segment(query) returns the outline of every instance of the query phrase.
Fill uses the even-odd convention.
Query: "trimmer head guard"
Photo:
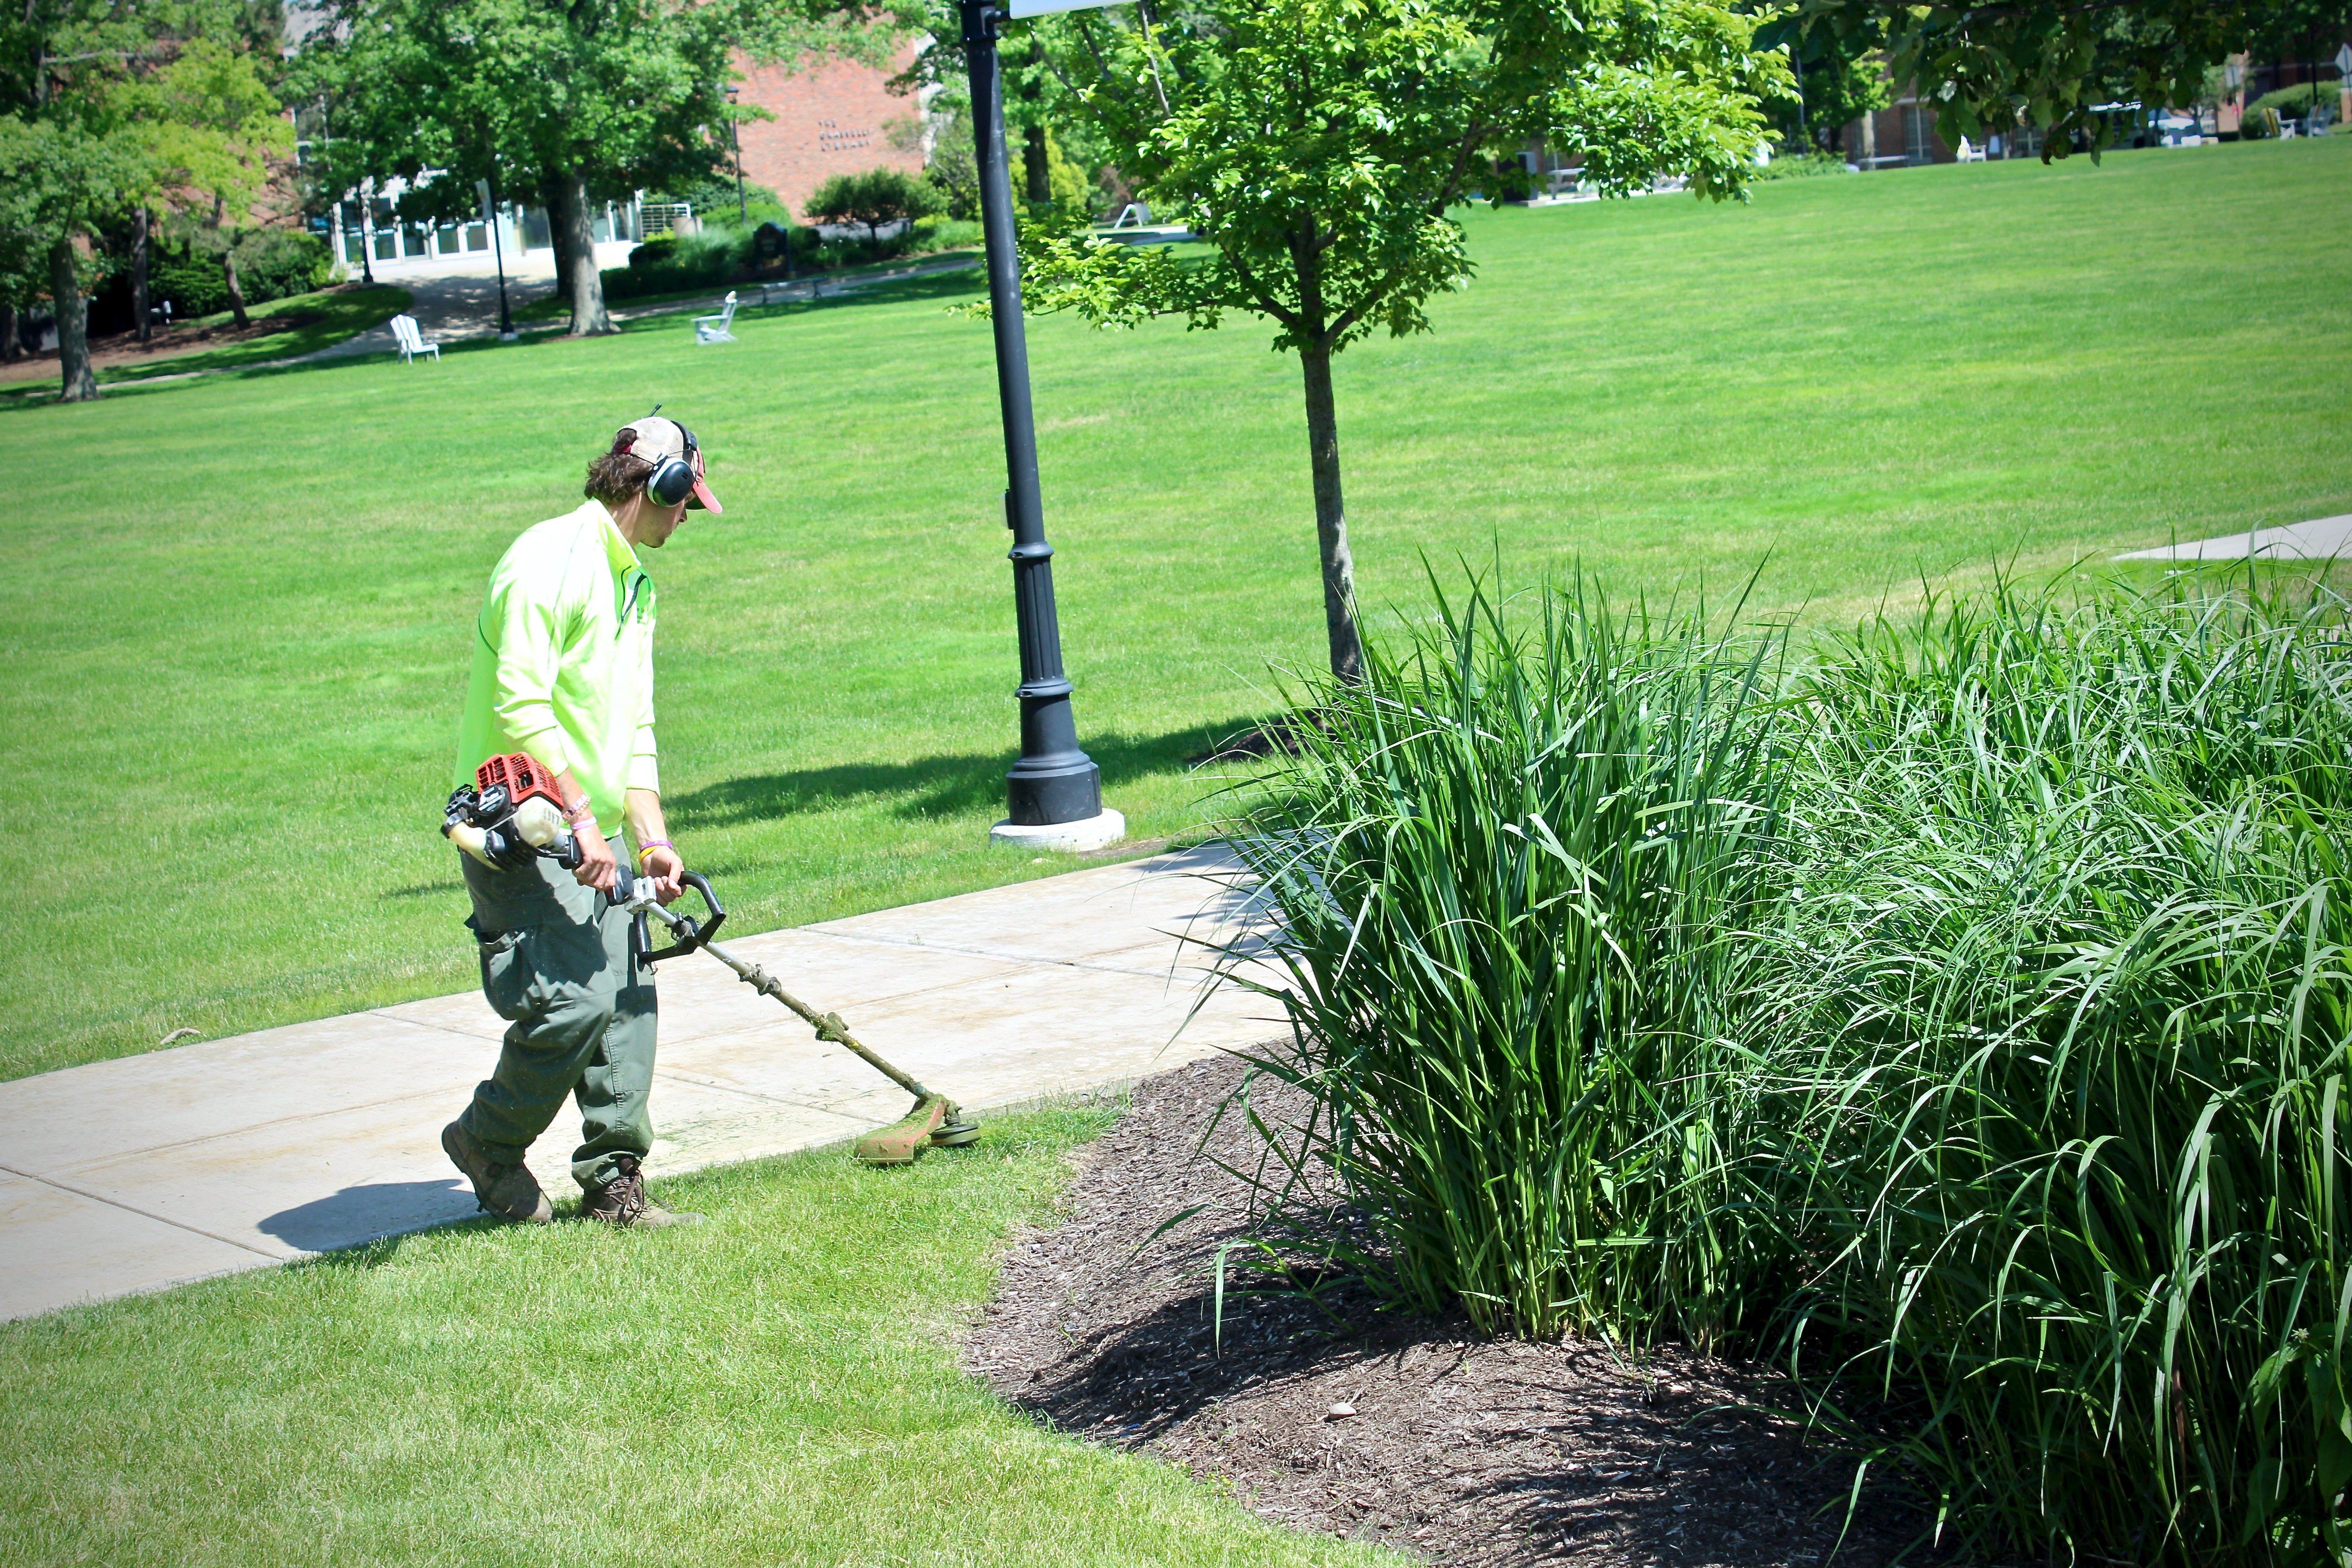
[[[868,1165],[902,1165],[913,1163],[924,1147],[957,1147],[971,1142],[979,1136],[979,1125],[963,1118],[959,1109],[943,1096],[933,1093],[920,1097],[906,1117],[898,1122],[859,1139],[855,1149],[856,1159]]]

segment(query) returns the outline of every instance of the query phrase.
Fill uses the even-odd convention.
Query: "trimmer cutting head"
[[[709,913],[706,923],[663,906],[654,895],[652,880],[634,877],[625,865],[617,868],[614,901],[640,922],[657,918],[679,939],[670,947],[648,953],[642,931],[631,940],[648,965],[699,949],[725,965],[760,994],[772,997],[811,1026],[820,1041],[839,1044],[915,1097],[914,1107],[898,1122],[857,1141],[856,1158],[870,1165],[909,1165],[925,1147],[960,1147],[976,1142],[982,1129],[944,1096],[932,1092],[858,1041],[836,1013],[820,1013],[790,993],[769,973],[710,940],[727,917],[706,877],[687,871],[682,879],[700,895]]]
[[[907,1116],[897,1123],[859,1139],[855,1149],[856,1159],[868,1165],[902,1165],[913,1163],[924,1147],[960,1147],[974,1142],[981,1132],[978,1123],[963,1118],[958,1107],[940,1094],[927,1093],[919,1097]]]

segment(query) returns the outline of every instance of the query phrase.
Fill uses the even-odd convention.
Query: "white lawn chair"
[[[437,363],[440,345],[423,339],[418,322],[413,316],[403,313],[394,315],[390,321],[403,363],[412,363],[415,354],[429,353]]]
[[[1984,147],[1976,145],[1964,135],[1959,142],[1956,161],[1962,163],[1987,162],[1987,152]]]
[[[732,342],[736,341],[730,331],[732,319],[738,307],[737,294],[731,289],[725,298],[722,310],[719,313],[694,318],[694,326],[698,343]]]

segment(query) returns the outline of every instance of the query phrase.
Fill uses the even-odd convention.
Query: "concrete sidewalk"
[[[2116,555],[2116,560],[2185,560],[2204,561],[2249,559],[2330,561],[2352,556],[2352,513],[2256,530],[2221,537]]]
[[[0,1082],[0,1122],[12,1130],[0,1171],[0,1319],[256,1268],[472,1215],[476,1201],[438,1149],[438,1133],[494,1062],[503,1025],[472,992]],[[836,921],[721,942],[772,969],[802,999],[841,1013],[860,1038],[927,1085],[977,1110],[1113,1085],[1279,1032],[1278,1008],[1236,987],[1215,992],[1186,1027],[1209,955],[1180,938],[1213,940],[1238,930],[1249,912],[1227,883],[1233,862],[1204,849],[1084,871]],[[839,1142],[904,1114],[907,1095],[705,955],[663,965],[653,1176]],[[579,1122],[569,1105],[531,1152],[532,1166],[558,1201],[576,1194],[566,1168]]]

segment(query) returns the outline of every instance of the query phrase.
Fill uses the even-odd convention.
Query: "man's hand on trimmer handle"
[[[614,889],[617,872],[615,858],[609,845],[592,824],[583,829],[574,828],[574,840],[582,858],[572,873],[577,883],[610,896]]]
[[[653,881],[657,900],[666,906],[675,900],[683,890],[684,863],[675,849],[667,846],[656,846],[644,851],[640,860],[639,873]]]

